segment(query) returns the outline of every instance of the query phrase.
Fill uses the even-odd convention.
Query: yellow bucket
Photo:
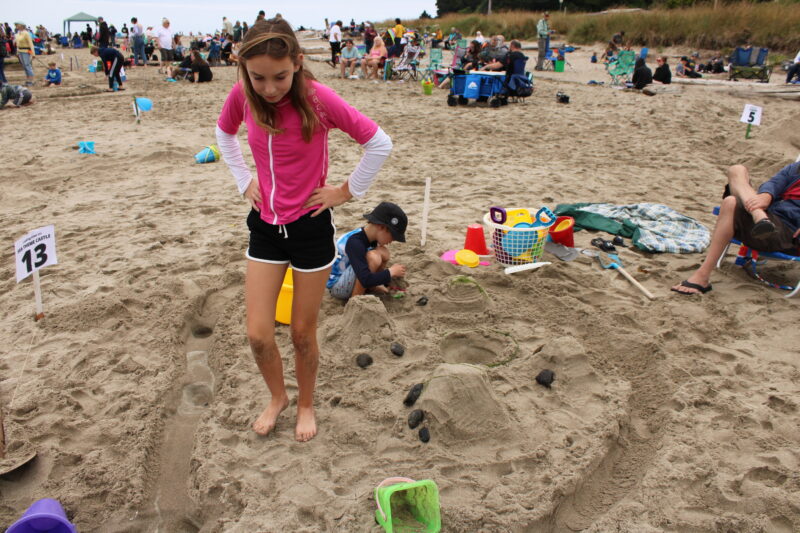
[[[293,280],[292,269],[288,268],[285,275],[276,305],[276,313],[275,318],[278,322],[286,325],[290,324],[291,318],[293,294]]]

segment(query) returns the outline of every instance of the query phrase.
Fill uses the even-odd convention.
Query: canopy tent
[[[70,28],[70,24],[73,22],[92,22],[96,24],[98,20],[97,17],[92,16],[83,12],[79,12],[63,21],[64,35],[68,36],[71,35]]]

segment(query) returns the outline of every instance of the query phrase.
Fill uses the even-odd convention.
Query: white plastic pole
[[[35,302],[35,306],[36,312],[35,317],[35,321],[37,321],[44,317],[42,300],[40,282],[40,278],[37,270],[33,272],[33,279]]]
[[[424,194],[424,199],[422,215],[421,228],[421,238],[420,245],[424,248],[426,241],[427,225],[427,221],[429,212],[430,198],[431,178],[426,176],[426,180]]]

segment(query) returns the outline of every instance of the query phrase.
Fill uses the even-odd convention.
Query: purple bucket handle
[[[56,500],[48,498],[44,498],[35,502],[28,508],[20,519],[9,527],[6,533],[77,533],[77,529],[70,523],[60,503]]]

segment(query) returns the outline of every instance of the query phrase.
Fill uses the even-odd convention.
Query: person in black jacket
[[[672,76],[669,65],[668,65],[666,56],[661,56],[657,58],[657,67],[653,76],[653,82],[663,84],[670,84]]]
[[[648,85],[652,83],[653,79],[652,72],[650,68],[646,66],[645,60],[641,58],[636,59],[632,82],[635,89],[640,90],[644,89]]]
[[[116,81],[118,85],[117,90],[123,91],[122,82],[120,74],[125,59],[121,52],[112,47],[100,48],[96,46],[91,46],[90,51],[91,55],[100,58],[103,64],[103,68],[105,73],[108,78],[109,87],[106,92],[114,92],[114,82]]]
[[[98,46],[101,48],[105,48],[109,46],[110,42],[110,34],[108,24],[104,21],[103,17],[98,17],[99,27]]]
[[[192,50],[191,55],[191,74],[190,81],[197,82],[195,83],[209,82],[213,80],[213,74],[208,62],[204,60],[198,50]]]

